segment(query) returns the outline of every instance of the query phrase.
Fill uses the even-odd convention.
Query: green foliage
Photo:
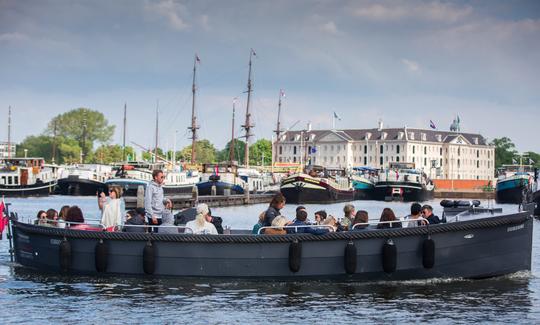
[[[264,139],[260,139],[250,146],[250,165],[261,165],[262,162],[264,157],[264,165],[267,166],[271,164],[272,156],[272,144],[270,140]]]
[[[47,161],[52,161],[54,138],[44,135],[39,136],[29,136],[22,141],[17,147],[17,156],[24,157],[24,151],[26,148],[28,157],[42,157]],[[81,150],[76,141],[72,139],[68,139],[61,137],[56,137],[56,163],[73,163],[80,162],[80,156]]]
[[[196,142],[196,163],[202,164],[203,163],[211,163],[216,162],[216,155],[217,151],[214,146],[210,141],[204,139]],[[190,162],[191,158],[192,146],[190,145],[182,149],[178,157],[186,162]]]
[[[118,145],[103,145],[97,148],[93,156],[92,162],[98,163],[107,164],[124,161],[128,156],[135,157],[135,152],[133,148],[128,146],[126,148],[126,157],[123,157],[123,150],[122,146]]]
[[[514,143],[507,137],[498,138],[494,139],[490,144],[495,146],[495,165],[497,168],[505,164],[512,164],[512,158],[516,157],[517,152]]]
[[[142,159],[145,161],[155,161],[153,156],[154,156],[155,149],[153,148],[149,150],[151,151],[144,151],[142,154]],[[158,157],[166,158],[165,157],[163,149],[158,147],[157,149],[157,153]]]
[[[533,152],[526,152],[525,155],[527,157],[533,160],[530,162],[536,167],[540,168],[540,154]],[[530,161],[526,157],[524,163],[529,163]],[[535,163],[532,163],[533,162]]]
[[[83,148],[83,153],[86,160],[92,160],[91,153],[95,141],[105,143],[110,141],[114,133],[115,125],[109,125],[103,113],[86,108],[79,108],[56,116],[49,123],[45,132],[46,135],[53,136],[56,125],[56,135],[67,139],[71,139],[75,140],[80,148]]]
[[[244,164],[245,156],[245,142],[241,140],[237,139],[235,139],[234,144],[234,155],[233,160],[239,162],[237,163],[241,165]],[[218,152],[217,157],[217,162],[226,162],[230,160],[230,151],[231,141],[229,141],[226,145],[224,149]]]

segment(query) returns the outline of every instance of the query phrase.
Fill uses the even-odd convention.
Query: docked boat
[[[57,194],[66,195],[87,196],[96,195],[97,192],[105,191],[106,187],[105,183],[112,175],[112,166],[108,165],[94,164],[76,164],[58,168],[58,183],[55,191]]]
[[[496,201],[499,203],[509,203],[520,204],[529,201],[529,197],[532,196],[535,186],[535,180],[534,182],[535,175],[533,166],[529,165],[504,165],[498,169],[498,176],[496,186]]]
[[[78,230],[67,228],[46,227],[22,222],[12,212],[7,229],[12,233],[10,244],[13,244],[12,256],[18,264],[44,272],[97,275],[112,274],[190,277],[206,277],[308,279],[339,279],[359,281],[381,280],[385,281],[438,278],[485,278],[531,270],[533,219],[529,211],[507,214],[466,214],[461,212],[458,221],[426,226],[382,229],[368,228],[362,231],[334,232],[318,235],[308,233],[279,235],[255,235],[245,231],[232,230],[231,234],[213,235],[194,235],[187,232],[170,234]]]
[[[388,168],[381,172],[380,170],[373,194],[374,200],[391,201],[397,201],[420,202],[432,199],[434,195],[434,184],[422,170],[416,169],[414,163],[405,163],[391,162]]]
[[[368,200],[372,199],[376,181],[377,179],[378,170],[374,168],[368,167],[353,167],[351,175],[352,185],[355,191],[355,200]]]
[[[43,158],[5,158],[0,160],[0,195],[5,196],[42,196],[51,194],[57,184],[56,172],[52,166],[46,166]]]
[[[234,164],[227,163],[223,164],[203,164],[203,172],[201,176],[201,180],[197,185],[199,195],[225,195],[244,194],[244,190],[247,185],[246,181],[240,177],[238,170],[238,166]],[[248,178],[246,174],[245,179]]]
[[[298,204],[317,203],[330,203],[351,201],[354,200],[355,191],[352,187],[350,179],[343,170],[332,170],[326,169],[320,166],[310,165],[305,168],[305,173],[298,173],[282,179],[280,190],[285,197],[288,203]]]
[[[199,175],[197,171],[181,170],[178,166],[174,167],[164,163],[132,162],[128,162],[113,168],[114,176],[106,181],[104,185],[111,186],[120,186],[123,190],[124,196],[137,196],[138,187],[142,186],[145,189],[147,185],[152,179],[152,171],[158,169],[163,170],[165,176],[165,180],[162,186],[165,195],[191,195],[194,187],[199,180]]]

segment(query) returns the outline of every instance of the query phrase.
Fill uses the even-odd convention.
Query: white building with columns
[[[371,129],[325,130],[311,130],[289,131],[281,135],[273,145],[275,162],[313,164],[321,165],[328,168],[349,168],[363,166],[368,166],[376,168],[387,168],[390,162],[411,162],[415,164],[416,168],[421,169],[433,179],[459,179],[492,180],[494,176],[495,168],[494,146],[489,145],[486,139],[480,134],[425,129],[401,128],[383,128],[381,123],[379,128]]]

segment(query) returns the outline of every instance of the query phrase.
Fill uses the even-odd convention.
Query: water
[[[329,281],[263,281],[200,279],[188,279],[103,276],[99,277],[46,275],[9,263],[8,242],[4,239],[0,245],[0,323],[144,323],[241,324],[278,323],[296,324],[317,323],[321,324],[434,322],[439,323],[540,323],[540,279],[537,272],[540,260],[538,236],[538,221],[534,222],[533,272],[522,272],[499,278],[473,281],[460,279],[396,282],[358,283]],[[33,218],[39,209],[60,208],[63,204],[80,205],[88,219],[99,216],[95,198],[52,197],[40,199],[10,199],[19,214]],[[256,205],[247,207],[215,208],[215,214],[224,218],[224,224],[237,228],[250,228],[266,205]],[[374,219],[378,217],[383,207],[391,207],[400,217],[408,213],[409,204],[365,201],[355,201],[356,209],[366,209]],[[311,217],[315,211],[324,208],[328,213],[341,217],[343,204],[327,205],[306,205]],[[287,206],[282,212],[291,218],[294,214],[295,206]],[[507,212],[517,211],[515,205],[497,205]],[[439,216],[442,210],[435,200],[432,205]]]

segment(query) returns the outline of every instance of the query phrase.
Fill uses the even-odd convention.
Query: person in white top
[[[113,186],[109,188],[109,197],[105,197],[105,193],[101,193],[98,199],[98,206],[102,212],[101,223],[104,227],[104,228],[108,228],[122,225],[122,219],[124,215],[125,209],[125,204],[123,198],[121,198],[121,190],[118,186]]]
[[[208,221],[212,219],[211,218],[207,204],[202,203],[197,206],[197,212],[195,220],[191,221],[186,224],[186,227],[192,230],[194,234],[213,234],[217,235],[218,233],[214,225]],[[189,229],[187,232],[189,233]]]

